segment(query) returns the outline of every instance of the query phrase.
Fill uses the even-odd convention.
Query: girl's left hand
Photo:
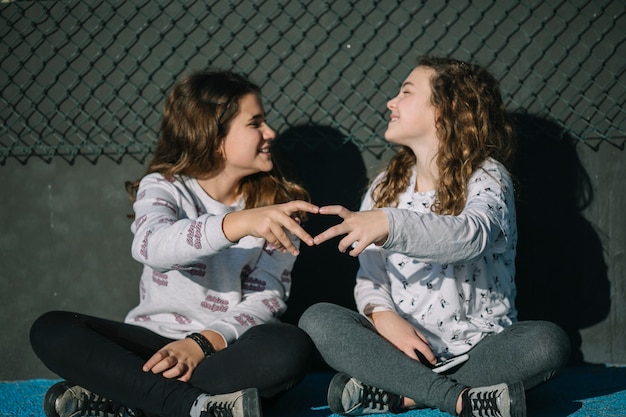
[[[191,339],[188,338],[172,342],[166,345],[157,352],[144,364],[142,368],[144,372],[151,372],[155,374],[160,374],[166,378],[176,378],[181,381],[188,382],[193,372],[198,365],[204,358],[204,354],[197,344]]]

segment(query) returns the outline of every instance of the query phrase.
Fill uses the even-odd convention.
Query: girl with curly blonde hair
[[[391,114],[384,138],[401,147],[384,171],[374,180],[362,202],[361,212],[352,212],[341,206],[320,207],[320,214],[337,215],[344,220],[314,238],[316,245],[342,234],[338,250],[360,258],[355,294],[358,312],[324,302],[310,307],[302,316],[299,324],[311,337],[326,362],[340,372],[331,381],[327,397],[332,411],[344,415],[401,412],[414,408],[436,408],[456,416],[526,416],[525,391],[549,379],[569,358],[569,340],[561,328],[544,321],[518,322],[515,304],[515,259],[517,236],[513,180],[507,169],[515,150],[513,132],[495,78],[482,66],[445,58],[423,56],[403,83],[399,93],[386,104]]]

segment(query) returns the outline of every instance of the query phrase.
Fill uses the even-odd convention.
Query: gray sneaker
[[[79,386],[69,382],[65,381],[54,384],[46,393],[43,404],[44,410],[47,417],[134,417],[140,415],[132,410],[120,404],[102,397]]]
[[[396,394],[390,393],[363,383],[343,373],[339,373],[334,376],[329,385],[328,394],[328,404],[331,411],[337,414],[354,416],[368,414],[395,413],[401,412],[401,397]]]
[[[512,384],[500,384],[486,387],[474,388],[465,391],[462,395],[462,410],[459,417],[526,417],[526,408],[524,387],[520,381]]]
[[[201,417],[262,417],[262,412],[258,392],[256,388],[250,388],[226,394],[210,395],[208,399],[202,408]]]

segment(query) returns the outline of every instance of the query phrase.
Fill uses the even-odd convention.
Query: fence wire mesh
[[[311,0],[241,1],[92,0],[88,1],[17,1],[0,3],[0,164],[13,157],[24,163],[34,156],[49,162],[57,156],[71,163],[80,156],[95,162],[101,156],[120,162],[126,156],[143,163],[157,140],[162,102],[168,89],[182,74],[205,67],[226,68],[246,73],[262,87],[269,123],[280,132],[299,125],[329,126],[361,149],[380,157],[390,146],[381,138],[386,121],[385,103],[410,71],[417,55],[437,54],[473,61],[488,67],[499,80],[509,111],[537,115],[554,121],[579,142],[596,149],[605,144],[624,150],[626,126],[626,3],[622,0],[472,0],[434,1]]]

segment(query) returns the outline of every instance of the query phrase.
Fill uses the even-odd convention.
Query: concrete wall
[[[584,214],[597,234],[607,266],[607,275],[609,282],[609,296],[607,300],[610,304],[609,314],[601,320],[588,322],[581,330],[583,351],[586,359],[592,362],[607,362],[626,364],[626,193],[626,168],[624,151],[608,146],[602,146],[597,153],[586,147],[580,147],[581,159],[593,183],[595,194],[593,202]],[[582,235],[579,240],[582,247],[594,245]],[[586,297],[589,293],[582,292],[582,296]]]
[[[180,73],[210,65],[247,72],[262,86],[272,125],[281,131],[301,123],[327,123],[352,137],[346,144],[301,144],[282,147],[292,173],[309,188],[316,204],[339,203],[356,209],[360,188],[391,156],[380,136],[385,124],[384,104],[411,68],[413,55],[432,53],[470,59],[488,66],[501,83],[508,107],[560,117],[559,122],[582,141],[576,146],[561,138],[559,128],[544,120],[523,116],[518,120],[525,146],[516,170],[520,194],[520,238],[518,270],[520,318],[546,318],[565,326],[576,348],[575,359],[626,364],[625,329],[625,163],[623,117],[624,0],[591,0],[496,2],[388,2],[380,1],[286,2],[284,7],[273,2],[240,2],[235,9],[226,2],[181,4],[160,0],[140,4],[100,2],[97,7],[88,2],[7,2],[0,5],[2,65],[0,69],[0,145],[2,156],[63,153],[47,163],[33,156],[24,166],[11,157],[0,168],[4,194],[0,208],[0,380],[52,377],[32,354],[28,342],[28,327],[40,313],[53,309],[73,310],[120,320],[136,302],[140,266],[130,258],[129,206],[123,181],[141,176],[144,167],[126,155],[119,164],[101,156],[95,164],[79,157],[71,164],[73,152],[148,150],[156,133],[163,91]],[[286,320],[294,322],[305,306],[320,299],[351,305],[355,260],[337,253],[332,242],[314,249],[304,248],[294,271],[294,288]],[[313,233],[328,226],[329,219],[312,218],[307,226]]]
[[[49,164],[32,158],[25,166],[11,160],[0,168],[0,176],[5,189],[0,211],[0,314],[1,331],[0,348],[3,359],[0,369],[0,381],[56,377],[37,360],[29,347],[28,327],[39,314],[52,309],[65,309],[121,320],[138,299],[139,266],[130,256],[130,221],[126,217],[131,208],[124,190],[124,181],[142,175],[143,167],[135,161],[118,164],[102,158],[95,165],[79,158],[73,166],[59,159]],[[579,157],[580,165],[590,178],[594,193],[592,203],[575,222],[562,211],[553,210],[555,199],[544,201],[542,208],[550,215],[554,229],[535,238],[549,242],[550,252],[525,251],[523,261],[520,270],[526,277],[520,308],[522,316],[545,316],[568,326],[573,339],[580,338],[581,353],[588,362],[626,364],[625,327],[626,258],[625,251],[626,170],[623,151],[604,143],[597,151],[580,144],[574,149],[557,149],[561,154],[551,154],[550,165],[545,165],[541,155],[535,154],[535,169],[544,170],[543,187],[560,186],[549,181],[559,180],[556,168],[563,169],[563,160]],[[334,201],[353,206],[357,192],[345,194],[345,184],[359,184],[383,165],[389,152],[380,161],[347,145],[343,148],[320,147],[317,153],[305,155],[295,148],[291,157],[301,169],[300,177],[311,190],[315,201],[323,204]],[[333,243],[303,252],[294,272],[294,290],[286,320],[293,322],[306,305],[322,299],[349,305],[356,264],[353,259],[337,254]],[[313,218],[307,227],[314,233],[328,225]],[[327,161],[326,166],[312,163],[319,158]],[[528,295],[528,286],[533,294],[545,294],[536,299]],[[544,247],[536,240],[530,247]]]
[[[132,210],[124,191],[124,180],[139,176],[144,169],[136,162],[120,165],[103,159],[95,165],[79,159],[73,166],[59,159],[50,164],[34,159],[24,166],[12,160],[0,168],[0,177],[6,186],[0,210],[0,321],[2,327],[0,343],[0,351],[5,359],[0,366],[0,380],[24,379],[53,376],[38,360],[30,348],[28,337],[30,324],[42,312],[54,309],[72,310],[122,320],[126,310],[130,309],[138,298],[138,279],[140,268],[130,257],[130,221],[125,217]]]

